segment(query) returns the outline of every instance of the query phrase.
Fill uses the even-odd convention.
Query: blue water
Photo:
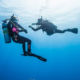
[[[43,16],[44,19],[47,19],[54,23],[59,29],[64,30],[62,29],[73,28],[78,28],[79,31],[80,30],[80,2],[79,0],[0,0],[0,80],[80,80],[80,31],[79,32],[78,30],[78,34],[74,34],[69,32],[62,34],[57,33],[50,36],[47,36],[45,32],[43,34],[42,30],[40,30],[36,32],[32,31],[28,26],[32,23],[38,22],[37,21],[37,19],[41,17],[39,16]],[[11,17],[13,13],[15,16],[20,18],[19,23],[21,25],[26,29],[28,30],[28,33],[26,34],[23,32],[19,34],[21,35],[28,38],[32,41],[32,45],[31,46],[32,52],[43,57],[47,59],[47,62],[44,62],[34,57],[26,56],[28,57],[22,56],[20,55],[23,54],[22,45],[20,44],[15,43],[12,41],[11,43],[7,44],[5,43],[2,28],[2,20],[7,19],[5,18],[10,18],[10,15]],[[27,51],[27,47],[26,45],[26,49]],[[36,29],[36,26],[32,26],[35,27]]]

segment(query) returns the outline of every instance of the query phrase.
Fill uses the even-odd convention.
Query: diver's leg
[[[46,62],[48,60],[44,58],[35,54],[31,53],[32,54],[26,53],[30,56],[32,56],[36,57],[41,60]]]
[[[78,28],[74,28],[73,29],[69,29],[61,30],[57,29],[56,28],[55,33],[65,33],[67,31],[77,34],[78,32]]]
[[[31,40],[27,38],[24,38],[25,44],[27,42],[28,43],[27,47],[29,48],[27,50],[30,54],[31,50]]]
[[[31,40],[22,36],[18,35],[18,39],[17,42],[23,44],[22,48],[23,46],[23,50],[24,54],[26,54],[25,45],[27,41],[28,45],[28,52],[31,52]]]
[[[24,41],[22,46],[23,48],[24,56],[26,56],[25,44],[25,43]]]
[[[66,33],[64,32],[68,31],[68,29],[62,30],[57,29],[56,28],[55,33]]]
[[[27,39],[26,39],[28,43],[28,52],[31,52],[31,40]]]
[[[23,48],[24,56],[27,56],[28,55],[25,49],[25,45],[26,43],[24,41],[22,46]],[[28,52],[32,51],[31,50],[29,44],[28,47]]]

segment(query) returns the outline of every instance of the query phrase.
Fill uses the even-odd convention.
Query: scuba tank
[[[2,25],[3,32],[5,41],[5,43],[10,43],[11,42],[11,38],[9,34],[9,32],[7,26],[7,19],[2,21],[3,22]]]

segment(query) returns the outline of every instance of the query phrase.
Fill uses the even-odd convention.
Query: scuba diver
[[[43,33],[44,31],[48,34],[46,35],[50,35],[49,36],[55,33],[65,33],[66,31],[71,32],[77,34],[78,33],[78,29],[77,28],[69,29],[61,30],[57,29],[57,26],[55,25],[51,22],[50,22],[47,20],[42,19],[42,15],[40,19],[39,18],[37,23],[32,23],[32,25],[37,25],[37,28],[36,29],[34,28],[30,25],[29,26],[32,30],[37,31],[41,29],[42,29]]]
[[[38,55],[31,53],[31,40],[27,38],[24,37],[19,35],[19,32],[23,32],[24,31],[25,33],[28,33],[27,30],[25,29],[22,26],[18,24],[18,21],[19,19],[16,17],[14,16],[14,14],[11,17],[10,19],[6,19],[6,20],[4,20],[2,25],[3,26],[2,29],[3,29],[4,37],[5,38],[5,41],[6,43],[10,43],[11,42],[11,37],[13,41],[17,43],[23,44],[22,48],[23,47],[23,52],[24,52],[24,54],[20,54],[25,56],[34,56],[34,57],[37,57],[39,59],[46,62],[48,60],[43,58],[44,57],[38,56]],[[25,50],[25,44],[26,44],[26,41],[29,44],[27,45],[28,47],[27,51]],[[9,20],[8,24],[7,24],[7,20]],[[7,26],[6,26],[7,25]]]

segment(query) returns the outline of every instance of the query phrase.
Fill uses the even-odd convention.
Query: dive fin
[[[25,55],[23,54],[20,55],[26,56],[32,56],[36,57],[41,60],[45,62],[48,60],[38,55],[31,53],[26,52],[26,54]]]
[[[36,57],[41,60],[46,62],[48,60],[40,56]]]
[[[75,28],[68,30],[76,34],[78,33],[78,28]]]

